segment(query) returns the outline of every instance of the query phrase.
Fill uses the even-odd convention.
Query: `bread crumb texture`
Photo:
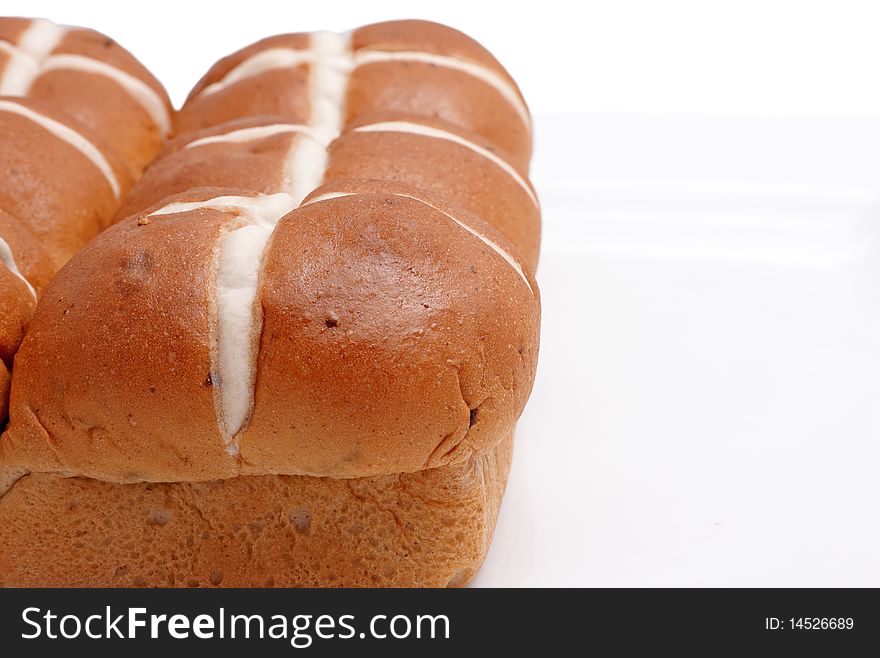
[[[183,587],[398,586],[453,587],[466,585],[481,565],[490,542],[509,469],[513,436],[511,432],[492,452],[459,463],[414,473],[347,479],[300,476],[246,476],[206,483],[149,483],[121,484],[49,474],[29,474],[18,481],[0,502],[0,586]]]

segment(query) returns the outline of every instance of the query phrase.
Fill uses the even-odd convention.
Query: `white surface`
[[[484,586],[753,585],[880,585],[880,523],[878,519],[880,435],[880,119],[690,119],[597,115],[540,118],[535,178],[544,205],[545,239],[539,274],[544,308],[541,356],[534,394],[520,425],[511,480],[490,557],[475,584]]]
[[[375,21],[409,17],[427,18],[450,24],[481,40],[505,65],[521,85],[534,113],[602,111],[807,114],[848,113],[880,113],[880,85],[875,83],[880,47],[876,26],[880,23],[880,6],[872,0],[584,0],[542,0],[536,3],[387,0],[336,0],[332,2],[280,2],[276,0],[216,0],[210,3],[156,0],[146,3],[111,3],[104,0],[3,0],[2,14],[41,15],[58,21],[100,29],[133,51],[168,86],[177,104],[216,59],[257,39],[277,32],[327,29],[344,30]]]

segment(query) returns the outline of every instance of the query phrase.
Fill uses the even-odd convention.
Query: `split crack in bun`
[[[16,361],[10,430],[0,443],[0,463],[9,471],[51,474],[24,476],[0,502],[12,519],[33,487],[43,486],[63,497],[64,483],[46,477],[73,476],[69,490],[87,498],[110,485],[111,498],[125,500],[147,482],[163,483],[169,497],[183,496],[200,482],[222,501],[244,487],[265,493],[283,482],[309,503],[313,532],[296,538],[294,554],[267,555],[252,571],[269,574],[275,584],[363,584],[462,585],[470,579],[485,556],[506,479],[512,433],[535,380],[541,304],[535,279],[541,212],[527,175],[531,148],[530,122],[517,86],[496,60],[472,40],[449,28],[425,22],[400,21],[357,29],[350,35],[284,35],[264,40],[219,62],[197,86],[176,119],[177,135],[126,198],[119,222],[78,253],[52,284],[40,304]],[[322,524],[342,499],[358,532],[384,545],[381,557],[361,546],[345,560],[329,544],[344,544],[337,530]],[[417,507],[404,496],[378,503],[371,492],[385,479],[431,482],[424,494],[444,503]],[[216,585],[208,575],[172,571],[171,576],[100,572],[98,584],[173,584],[185,577]],[[192,542],[211,554],[255,544],[220,531]],[[14,581],[36,567],[0,556],[0,568]],[[244,564],[224,567],[236,583],[253,584]],[[115,546],[125,532],[106,530],[97,539]],[[107,559],[136,563],[138,556],[121,549]],[[261,493],[253,499],[255,515],[268,501]],[[56,582],[80,582],[55,570]]]

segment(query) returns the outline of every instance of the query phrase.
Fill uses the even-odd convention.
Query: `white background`
[[[537,119],[534,176],[544,209],[544,246],[539,274],[544,306],[541,362],[534,394],[520,424],[516,456],[495,542],[476,585],[880,585],[880,479],[876,475],[880,454],[880,136],[880,13],[871,2],[635,2],[340,2],[176,2],[126,3],[4,0],[4,14],[38,15],[102,30],[135,52],[169,88],[176,103],[217,58],[269,33],[317,29],[345,30],[375,20],[413,16],[438,20],[466,31],[489,47],[518,79]]]
[[[513,72],[535,114],[594,111],[803,114],[880,112],[880,85],[876,84],[880,50],[877,28],[880,8],[872,1],[751,0],[711,1],[606,0],[540,0],[536,2],[421,1],[411,0],[252,0],[116,2],[49,0],[3,0],[3,14],[42,15],[63,23],[80,24],[104,31],[133,51],[169,88],[176,103],[217,58],[270,33],[322,29],[345,30],[373,21],[416,16],[445,22],[472,35],[485,44]]]

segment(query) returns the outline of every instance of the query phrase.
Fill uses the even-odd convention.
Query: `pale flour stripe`
[[[172,202],[149,214],[150,217],[184,213],[199,209],[211,209],[223,212],[233,212],[245,216],[253,223],[260,223],[267,228],[273,228],[277,221],[295,207],[292,203],[290,195],[283,193],[267,195],[241,196],[221,196],[202,201],[185,202]]]
[[[423,204],[443,214],[468,233],[476,237],[498,254],[513,268],[532,294],[533,290],[521,266],[506,250],[492,240],[441,208],[423,199],[411,195],[399,193],[389,193],[394,196],[411,199]],[[320,195],[307,201],[304,205],[310,205],[338,198],[357,195],[362,193],[333,192]]]
[[[326,168],[328,156],[326,149],[323,143],[313,138],[307,133],[301,133],[294,141],[282,164],[282,182],[281,187],[295,198],[298,204],[321,183]]]
[[[442,213],[457,224],[463,229],[476,237],[502,257],[517,273],[528,288],[530,293],[533,293],[531,286],[523,270],[517,261],[505,250],[496,243],[467,224],[442,209],[414,196],[397,194],[399,196],[416,200]]]
[[[64,27],[45,19],[34,19],[18,40],[18,48],[37,61],[41,61],[48,57],[60,43],[68,30]]]
[[[159,94],[151,87],[142,81],[118,68],[104,62],[83,56],[71,54],[62,54],[49,57],[42,67],[40,73],[55,70],[73,70],[91,73],[103,76],[110,79],[124,89],[147,113],[153,122],[162,132],[163,136],[168,135],[171,129],[171,123],[169,111]]]
[[[146,111],[155,125],[167,136],[171,129],[170,113],[161,96],[151,87],[139,79],[112,65],[96,59],[76,54],[51,54],[57,47],[68,29],[41,19],[33,21],[16,44],[0,41],[0,49],[10,55],[10,60],[0,74],[0,95],[11,96],[26,96],[36,79],[45,72],[56,70],[75,70],[103,76],[115,82]]]
[[[454,57],[422,52],[404,51],[385,51],[364,49],[357,52],[354,58],[355,66],[361,66],[375,63],[394,62],[417,62],[447,68],[461,72],[478,79],[495,89],[514,109],[527,127],[531,127],[531,118],[527,107],[515,88],[505,77],[493,70],[479,64]]]
[[[345,98],[351,67],[350,35],[330,32],[315,32],[310,35],[311,49],[315,54],[316,58],[311,74],[309,84],[310,114],[309,125],[318,140],[327,145],[341,133],[344,123],[344,112]],[[320,185],[320,179],[315,186]]]
[[[246,423],[252,409],[256,373],[255,360],[262,323],[262,316],[257,307],[257,296],[263,255],[277,222],[298,205],[288,193],[249,197],[225,196],[198,202],[175,202],[153,212],[151,217],[189,212],[201,208],[234,213],[246,221],[243,225],[224,233],[219,242],[216,302],[216,347],[212,352],[211,373],[215,380],[214,391],[218,426],[228,453],[234,456],[239,453],[235,436]]]
[[[229,72],[220,80],[207,86],[199,92],[199,95],[206,96],[220,91],[236,83],[271,70],[288,69],[315,62],[316,54],[311,50],[300,50],[288,48],[270,48],[259,52],[248,58]]]
[[[365,125],[355,128],[352,132],[390,132],[407,133],[449,141],[465,147],[489,160],[508,174],[527,194],[535,206],[539,205],[538,200],[531,187],[521,175],[507,162],[491,151],[453,133],[421,124],[403,121],[392,121]]]
[[[15,102],[0,99],[0,110],[19,115],[39,125],[52,135],[72,146],[90,161],[101,173],[107,181],[116,199],[120,198],[120,185],[112,168],[100,150],[86,138],[71,128]]]
[[[322,183],[328,162],[327,146],[340,134],[344,123],[343,110],[344,100],[350,67],[345,64],[350,46],[348,36],[329,32],[319,32],[311,34],[311,50],[316,58],[309,80],[308,92],[310,105],[309,132],[295,141],[286,158],[284,169],[285,188],[299,203]]]
[[[265,198],[284,199],[282,212],[261,212],[245,226],[226,233],[218,243],[217,316],[216,368],[219,375],[219,384],[215,390],[215,404],[218,426],[227,450],[232,457],[239,453],[239,436],[246,427],[253,412],[256,368],[263,317],[257,301],[264,257],[278,219],[301,204],[303,198],[321,184],[326,170],[328,155],[325,147],[341,132],[343,120],[343,104],[350,66],[344,64],[350,51],[348,37],[329,33],[311,34],[310,56],[314,58],[308,89],[311,111],[308,126],[280,125],[234,131],[219,139],[204,138],[200,144],[255,138],[286,131],[298,133],[285,158],[283,169],[283,194]],[[245,66],[226,78],[229,85],[253,69]],[[262,57],[277,63],[279,53],[270,53]],[[289,65],[300,56],[292,58],[282,52],[282,59]],[[177,205],[169,211],[178,211],[185,206]]]
[[[307,206],[315,203],[322,202],[338,198],[342,198],[357,195],[357,193],[347,192],[328,192],[304,202],[301,206]]]
[[[0,262],[14,275],[24,282],[34,299],[36,299],[36,293],[34,289],[25,277],[20,272],[16,264],[12,250],[8,243],[0,236]]]
[[[33,81],[39,74],[43,61],[57,47],[67,30],[59,25],[43,19],[32,20],[20,37],[17,44],[0,41],[0,49],[9,54],[10,59],[0,74],[0,95],[9,96],[25,96]]]
[[[240,451],[235,436],[247,422],[252,409],[256,375],[255,358],[258,349],[257,340],[262,328],[262,314],[257,307],[257,300],[262,258],[272,234],[272,229],[264,226],[265,221],[246,225],[225,233],[218,244],[219,252],[216,297],[216,349],[212,371],[219,375],[215,388],[215,413],[222,438],[228,453],[234,457]]]
[[[309,133],[309,127],[302,124],[272,124],[270,125],[259,126],[237,129],[229,132],[197,139],[185,145],[184,149],[194,148],[210,144],[227,143],[244,143],[261,140],[278,134],[291,133]]]
[[[8,54],[9,58],[5,66],[0,72],[0,96],[21,96],[25,94],[31,83],[38,73],[39,65],[37,61],[6,42],[0,40],[0,50]]]
[[[323,66],[341,71],[371,64],[391,62],[417,62],[450,69],[466,74],[479,80],[493,88],[510,104],[527,127],[531,126],[530,114],[523,100],[511,82],[494,70],[473,62],[453,57],[424,52],[404,51],[386,51],[363,49],[347,56],[339,56],[335,61],[316,49],[271,48],[256,53],[235,67],[220,80],[205,87],[199,95],[210,95],[244,80],[272,70],[293,68],[305,64],[314,64],[320,60]],[[338,38],[347,38],[340,35],[334,35]]]

